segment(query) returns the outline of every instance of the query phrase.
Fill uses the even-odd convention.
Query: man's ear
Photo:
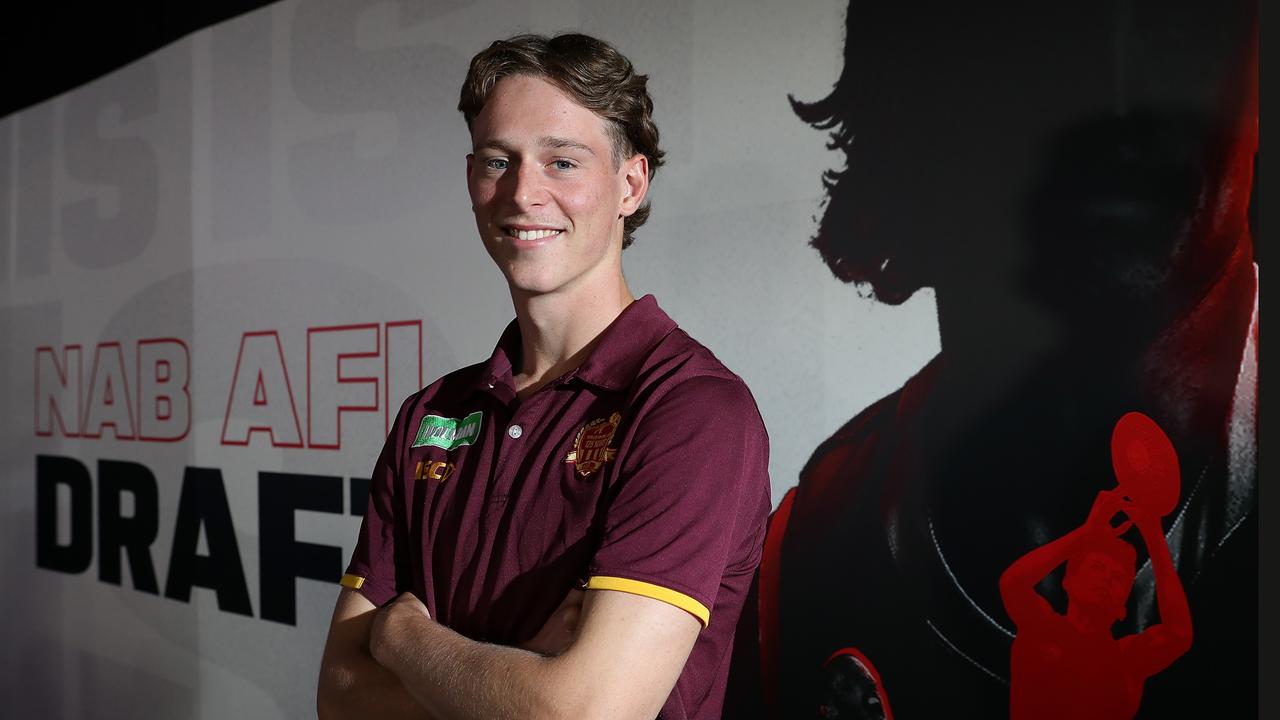
[[[471,176],[474,170],[474,164],[476,159],[474,153],[468,153],[466,156],[466,185],[469,196],[471,193]],[[476,208],[475,208],[474,199],[470,209],[474,212]]]
[[[621,202],[620,213],[621,217],[628,217],[638,210],[646,197],[649,184],[649,160],[644,154],[638,153],[623,162],[624,173],[622,179],[625,184],[624,195]]]

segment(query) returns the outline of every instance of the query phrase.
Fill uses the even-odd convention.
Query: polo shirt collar
[[[656,345],[678,326],[660,307],[652,295],[646,295],[630,303],[602,333],[596,346],[582,364],[565,375],[562,381],[566,382],[575,378],[604,389],[617,390],[629,386],[638,374],[645,359]],[[504,395],[509,393],[513,396],[513,361],[521,355],[521,338],[518,324],[514,319],[504,331],[479,377],[476,389],[492,392],[501,387]]]
[[[515,396],[512,360],[520,356],[521,339],[518,323],[514,318],[503,332],[493,352],[476,379],[473,391],[486,392],[497,395],[505,402],[510,402]]]
[[[653,295],[646,295],[632,303],[603,331],[595,348],[582,364],[567,375],[566,379],[576,377],[590,384],[609,390],[618,390],[631,385],[653,348],[677,327],[676,323],[659,307]]]

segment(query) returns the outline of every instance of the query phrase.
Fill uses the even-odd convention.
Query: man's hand
[[[1131,518],[1131,506],[1128,500],[1117,489],[1099,492],[1087,518],[1085,525],[1096,531],[1106,531],[1118,536],[1127,531],[1132,524],[1131,519],[1126,520],[1118,525],[1113,526],[1111,522],[1118,513],[1123,512]]]
[[[404,621],[422,618],[431,619],[426,605],[412,593],[406,592],[396,598],[393,602],[378,610],[371,625],[369,637],[369,652],[376,661],[384,666],[388,665],[388,655],[391,651],[392,643],[403,636],[403,632],[397,632],[396,627],[403,627]]]
[[[431,716],[406,690],[398,678],[374,659],[370,652],[373,622],[379,615],[377,608],[357,591],[343,588],[339,595],[324,652],[317,686],[317,713],[321,720],[371,717],[402,720],[428,720]]]
[[[1150,543],[1154,538],[1158,538],[1163,543],[1163,528],[1161,524],[1161,518],[1139,503],[1130,503],[1123,506],[1123,511],[1132,521],[1133,525],[1137,527],[1146,542]]]
[[[586,594],[586,590],[572,589],[566,596],[559,607],[554,611],[534,637],[519,646],[523,649],[547,656],[556,656],[561,654],[571,646],[576,637],[583,603]]]
[[[556,656],[568,649],[576,637],[585,591],[580,589],[572,589],[566,596],[558,608],[552,613],[536,635],[518,647],[546,656]],[[401,630],[403,621],[410,618],[431,617],[428,609],[414,594],[405,592],[375,614],[370,630],[369,649],[371,656],[381,664],[386,664],[391,643],[403,636]]]

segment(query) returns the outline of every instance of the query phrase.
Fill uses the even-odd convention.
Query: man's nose
[[[546,188],[540,166],[536,163],[521,163],[516,166],[516,171],[508,176],[512,179],[511,195],[512,199],[517,206],[522,208],[540,206],[546,202]]]

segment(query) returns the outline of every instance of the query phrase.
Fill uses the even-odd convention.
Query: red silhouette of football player
[[[1160,518],[1175,507],[1180,487],[1176,457],[1168,440],[1152,420],[1132,412],[1118,422],[1111,446],[1119,487],[1099,493],[1083,526],[1026,554],[1007,569],[999,582],[1004,606],[1018,629],[1011,648],[1011,719],[1096,718],[1133,718],[1139,707],[1146,679],[1164,670],[1192,646],[1191,613],[1167,545]],[[1116,639],[1112,626],[1123,618],[1135,575],[1135,547],[1119,537],[1135,526],[1150,555],[1161,622],[1136,633]],[[1036,585],[1065,561],[1067,566],[1063,585],[1068,603],[1065,614],[1060,614],[1036,590]],[[1115,526],[1112,521],[1122,513],[1127,519]]]

